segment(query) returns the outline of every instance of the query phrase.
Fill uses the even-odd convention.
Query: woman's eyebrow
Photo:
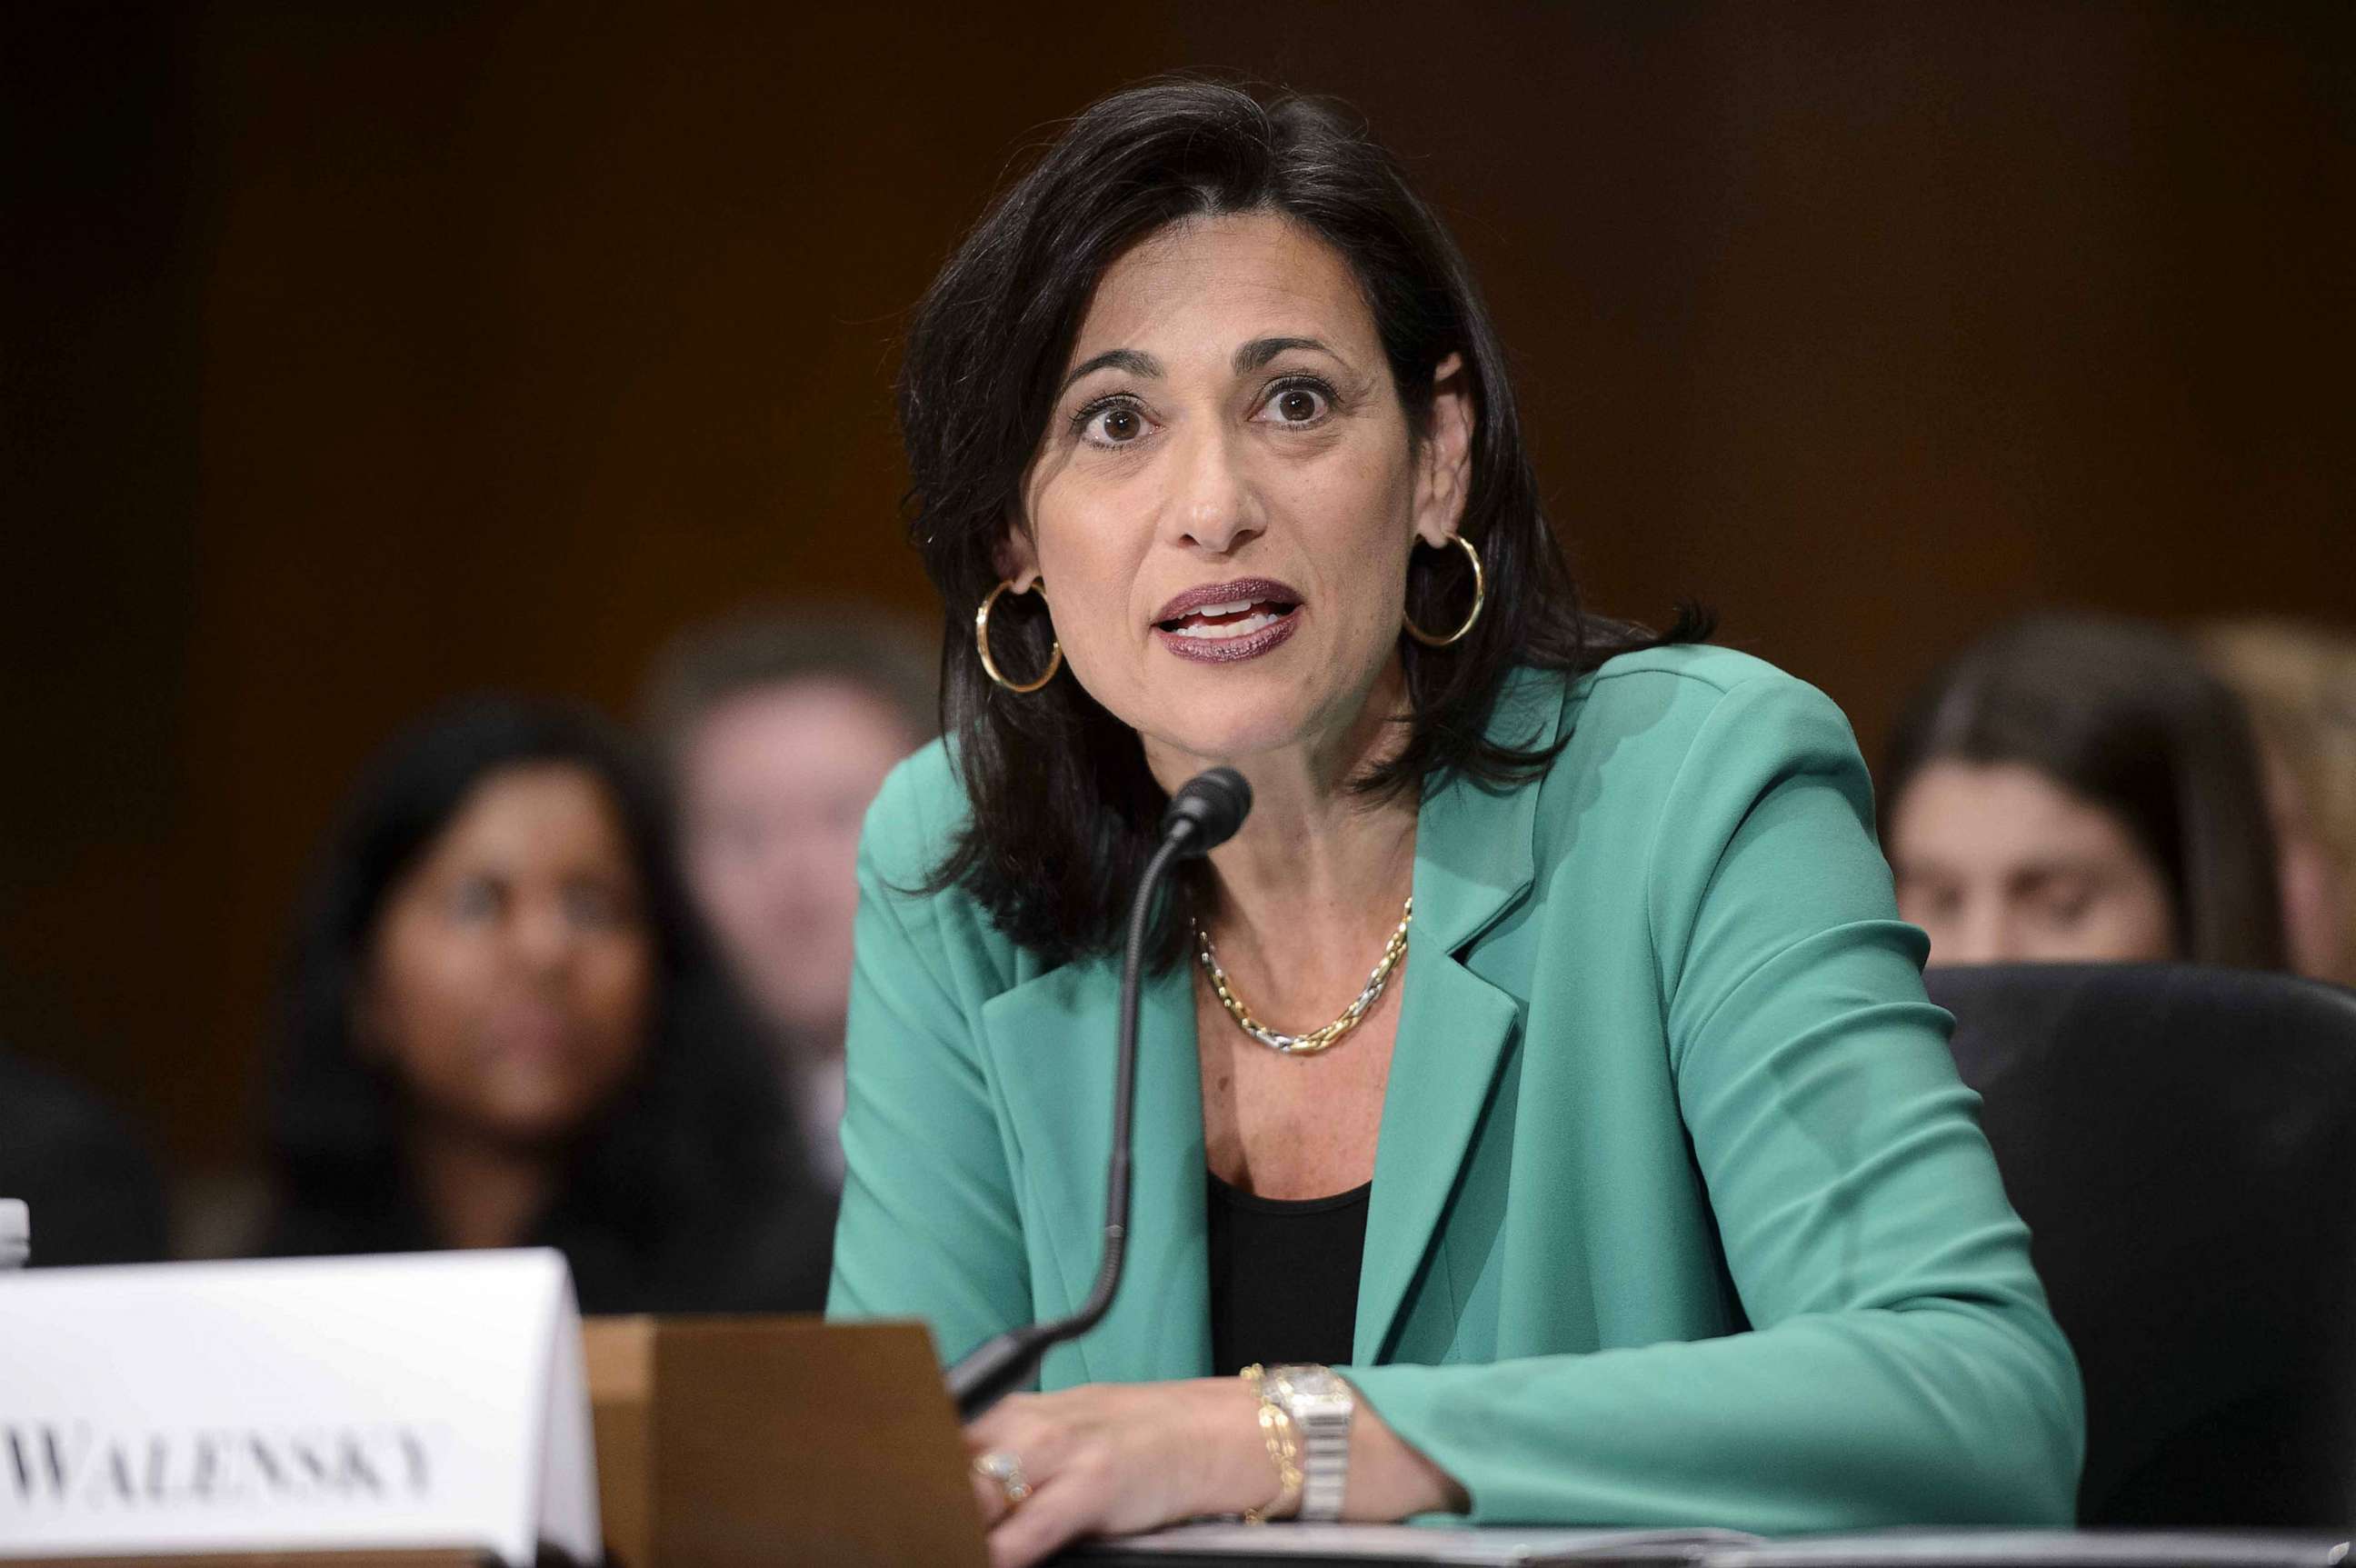
[[[1290,336],[1258,338],[1242,345],[1235,353],[1232,365],[1237,373],[1246,373],[1262,368],[1280,353],[1293,349],[1305,349],[1323,353],[1338,360],[1342,358],[1321,340],[1312,338]]]
[[[1061,390],[1066,390],[1087,375],[1102,369],[1118,369],[1141,377],[1158,378],[1163,373],[1160,362],[1150,355],[1131,349],[1116,349],[1095,356],[1078,366],[1067,377]]]

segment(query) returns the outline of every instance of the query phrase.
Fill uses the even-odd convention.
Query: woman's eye
[[[1959,890],[1950,886],[1926,883],[1916,878],[1900,881],[1897,891],[1902,918],[1917,924],[1947,922],[1954,919],[1960,912],[1963,900]]]
[[[1141,413],[1133,405],[1124,403],[1096,405],[1082,411],[1078,420],[1083,438],[1101,446],[1132,444],[1146,432],[1146,424]]]
[[[1278,424],[1306,425],[1317,424],[1331,411],[1331,394],[1327,390],[1313,383],[1298,382],[1281,386],[1275,391],[1265,405],[1267,413]]]
[[[2040,889],[2034,902],[2036,911],[2049,928],[2061,930],[2072,929],[2083,924],[2089,914],[2094,898],[2094,889],[2081,882],[2048,886]]]
[[[563,904],[568,919],[579,929],[594,930],[616,929],[628,923],[630,916],[628,900],[615,891],[593,886],[577,885],[565,889]]]
[[[488,878],[470,877],[459,883],[450,893],[446,905],[452,917],[462,921],[474,921],[495,918],[498,914],[501,901],[498,886]]]
[[[2079,895],[2066,897],[2048,898],[2044,904],[2044,912],[2047,922],[2057,929],[2071,929],[2082,925],[2089,912],[2090,899],[2086,896]]]

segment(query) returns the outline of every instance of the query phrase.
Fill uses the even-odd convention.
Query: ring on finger
[[[1019,1457],[1011,1449],[992,1449],[972,1461],[973,1472],[996,1483],[1011,1509],[1021,1504],[1032,1494],[1033,1488],[1026,1477]]]

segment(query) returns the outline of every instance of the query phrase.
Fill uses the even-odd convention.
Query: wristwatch
[[[1296,1519],[1304,1521],[1333,1521],[1340,1520],[1346,1484],[1350,1426],[1356,1399],[1350,1385],[1324,1365],[1297,1364],[1269,1368],[1266,1379],[1300,1435],[1302,1493]]]

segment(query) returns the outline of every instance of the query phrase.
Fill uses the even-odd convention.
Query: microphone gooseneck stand
[[[1251,807],[1250,787],[1237,772],[1225,768],[1211,769],[1182,785],[1163,816],[1161,841],[1140,880],[1130,908],[1122,970],[1116,1079],[1103,1249],[1098,1277],[1087,1299],[1069,1316],[1006,1331],[987,1340],[958,1361],[948,1373],[948,1386],[961,1421],[971,1421],[1029,1376],[1049,1347],[1088,1332],[1109,1310],[1122,1274],[1130,1214],[1131,1145],[1141,974],[1152,921],[1154,896],[1173,864],[1201,856],[1233,835]]]

